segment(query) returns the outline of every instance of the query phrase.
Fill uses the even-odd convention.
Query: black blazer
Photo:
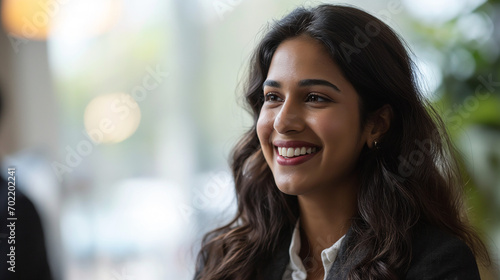
[[[480,280],[477,264],[475,258],[470,249],[465,243],[456,237],[432,226],[424,225],[419,225],[414,232],[412,260],[409,268],[404,279],[409,280]],[[362,260],[363,256],[361,255],[355,257],[353,263],[347,263],[345,253],[347,246],[352,241],[352,232],[350,229],[344,239],[336,259],[328,273],[326,280],[340,280],[347,279],[348,273],[353,266]],[[265,267],[262,280],[281,280],[285,270],[289,262],[289,255],[288,250],[291,239],[291,235],[289,240],[283,243],[287,246],[281,246],[279,252],[269,266]]]
[[[435,227],[421,224],[414,231],[412,261],[404,279],[409,280],[480,280],[477,264],[475,258],[470,249],[465,243],[456,237],[441,230]],[[286,267],[290,261],[288,252],[291,240],[291,231],[279,246],[278,251],[259,274],[263,276],[255,280],[281,280],[285,271]],[[353,242],[352,233],[350,229],[344,239],[336,259],[327,275],[327,280],[342,280],[347,279],[348,273],[352,267],[362,260],[363,255],[355,256],[353,263],[347,263],[345,251],[348,245]],[[197,279],[199,271],[197,271],[194,279]]]
[[[0,176],[0,279],[5,280],[53,280],[46,253],[45,241],[42,223],[37,211],[33,204],[23,193],[18,187],[15,191],[15,216],[17,219],[15,222],[15,244],[9,244],[10,231],[7,227],[8,207],[8,183]],[[10,252],[10,246],[15,246],[15,274],[7,269],[12,266],[7,262],[11,258],[7,256]]]

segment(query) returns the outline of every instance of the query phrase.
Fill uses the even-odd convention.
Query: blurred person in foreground
[[[15,173],[9,174],[7,167],[0,175],[0,280],[53,280],[47,258],[46,247],[42,224],[38,213],[35,207],[28,197],[21,191],[14,179]],[[3,110],[3,96],[0,88],[0,119],[2,116]],[[8,210],[9,201],[15,202],[14,206]],[[15,190],[11,193],[8,189],[8,186],[14,186]],[[7,220],[14,217],[17,220]]]
[[[251,61],[245,97],[255,122],[233,151],[232,167],[238,202],[238,211],[231,222],[207,234],[204,239],[197,263],[195,280],[229,279],[250,280],[345,280],[378,279],[439,280],[480,280],[476,259],[489,267],[490,259],[486,247],[468,220],[463,201],[463,180],[460,175],[457,156],[441,119],[418,89],[412,61],[404,44],[391,28],[375,17],[355,7],[338,5],[321,5],[310,9],[298,8],[273,24],[256,49]]]

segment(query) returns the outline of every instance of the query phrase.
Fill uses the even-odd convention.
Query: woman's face
[[[356,175],[354,169],[362,148],[367,139],[367,132],[361,130],[360,125],[359,100],[357,93],[351,84],[342,74],[340,69],[332,59],[322,44],[308,36],[303,35],[283,41],[274,53],[266,80],[263,85],[263,90],[265,101],[261,110],[257,125],[257,132],[264,156],[274,176],[276,184],[282,192],[293,195],[301,195],[336,186],[344,185],[352,180]]]

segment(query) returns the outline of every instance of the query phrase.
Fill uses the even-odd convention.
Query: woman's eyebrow
[[[340,92],[340,89],[335,85],[325,80],[321,79],[305,79],[298,82],[300,87],[317,85],[321,85],[330,87],[339,92]],[[274,87],[277,88],[281,88],[281,84],[277,81],[273,80],[266,80],[263,82],[262,89],[266,86]]]
[[[277,88],[281,88],[281,84],[277,81],[273,80],[265,80],[263,83],[262,88],[265,88],[263,87],[268,86]]]
[[[321,85],[330,87],[339,92],[340,92],[340,89],[335,85],[325,80],[319,79],[307,79],[299,81],[299,86],[304,86]]]

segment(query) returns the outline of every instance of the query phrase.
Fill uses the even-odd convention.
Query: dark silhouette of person
[[[8,184],[14,180],[9,178],[8,169],[0,170],[0,279],[5,280],[49,280],[53,279],[48,262],[45,241],[42,224],[38,213],[35,207],[28,197],[15,184],[15,194],[9,194]],[[15,198],[14,215],[10,215],[8,207],[9,196]],[[0,120],[2,115],[2,94],[0,91]],[[14,217],[18,219],[15,220],[7,220]],[[14,201],[11,197],[9,201]]]

